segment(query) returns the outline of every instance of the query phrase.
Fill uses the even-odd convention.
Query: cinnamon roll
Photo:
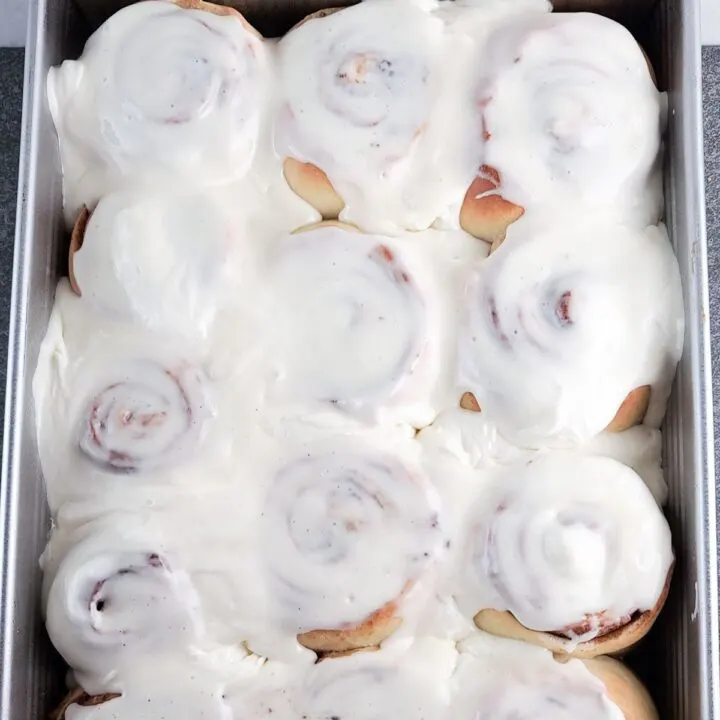
[[[448,41],[443,21],[421,4],[380,0],[307,19],[279,42],[280,76],[284,105],[276,126],[276,147],[285,160],[285,176],[292,189],[321,212],[325,218],[341,217],[366,229],[383,230],[396,226],[413,229],[425,229],[454,202],[458,205],[473,173],[471,153],[459,153],[452,159],[445,124],[434,120],[438,113],[452,114],[453,108],[443,100],[442,53]],[[425,182],[414,181],[419,174]]]
[[[90,533],[67,553],[49,584],[46,602],[46,626],[53,644],[76,673],[81,685],[95,693],[98,681],[103,685],[98,691],[114,691],[118,689],[112,681],[121,668],[131,668],[145,652],[158,654],[191,646],[199,634],[199,600],[187,574],[167,557],[156,540],[150,538],[144,543],[113,530],[101,529]]]
[[[515,226],[511,247],[502,246],[472,272],[466,287],[466,315],[460,331],[460,382],[507,439],[526,447],[540,447],[551,441],[584,442],[606,428],[617,431],[640,421],[659,427],[671,381],[682,350],[684,318],[678,266],[664,228],[651,227],[638,234],[624,226],[592,227],[586,225],[549,230],[523,221]]]
[[[402,624],[404,603],[423,585],[423,579],[437,561],[443,543],[437,499],[423,473],[355,438],[352,443],[338,440],[328,446],[311,445],[303,455],[286,464],[275,475],[261,518],[261,551],[267,564],[277,620],[285,630],[297,634],[299,643],[315,651],[340,651],[379,644]]]
[[[527,640],[561,654],[583,657],[622,652],[648,632],[666,600],[673,563],[670,530],[650,491],[635,472],[611,459],[558,452],[540,458],[504,472],[491,492],[469,512],[466,547],[457,598],[459,603],[481,629],[494,634]]]
[[[596,208],[642,226],[658,221],[662,197],[657,165],[664,105],[643,52],[626,28],[602,16],[585,12],[527,16],[524,22],[517,19],[492,33],[484,52],[477,100],[481,115],[478,126],[484,139],[484,164],[466,196],[461,213],[461,224],[469,233],[489,241],[503,240],[506,228],[528,208],[553,214],[579,204],[587,208]]]
[[[205,184],[216,184],[243,176],[252,161],[264,102],[267,67],[266,51],[260,37],[237,12],[202,2],[161,2],[153,0],[124,8],[109,19],[89,40],[81,57],[49,72],[48,87],[50,106],[60,142],[66,206],[72,218],[83,204],[92,207],[101,196],[125,182],[152,181],[153,177],[173,175]]]
[[[445,716],[451,678],[457,654],[452,643],[423,638],[406,647],[399,645],[373,652],[361,652],[321,662],[305,668],[296,668],[294,673],[286,666],[279,667],[271,662],[267,664],[259,681],[235,687],[228,694],[236,717],[258,718],[272,717],[278,720],[346,718],[356,720],[383,720],[387,718],[401,718],[405,720],[434,720]]]
[[[124,473],[144,472],[175,464],[189,456],[202,439],[207,421],[211,415],[205,380],[199,369],[187,364],[169,368],[151,360],[135,360],[127,363],[117,369],[114,380],[100,388],[88,404],[80,432],[79,448],[88,459],[103,469]]]
[[[396,242],[383,236],[359,234],[347,225],[322,224],[284,240],[270,262],[266,277],[270,292],[274,359],[275,391],[281,398],[306,404],[310,401],[374,421],[387,417],[391,421],[407,422],[418,427],[430,422],[435,413],[434,392],[440,370],[438,294],[431,274]]]
[[[207,194],[176,190],[155,190],[151,193],[134,189],[113,193],[102,198],[90,217],[87,209],[82,210],[74,227],[70,250],[69,275],[73,290],[99,308],[121,318],[136,319],[152,329],[169,331],[183,335],[205,335],[222,300],[222,285],[228,270],[236,232],[225,215]]]
[[[574,659],[563,663],[555,661],[550,653],[520,643],[508,642],[491,642],[489,638],[472,638],[469,644],[473,652],[462,652],[455,675],[457,691],[452,701],[452,717],[462,720],[573,720],[581,717],[590,720],[657,720],[658,715],[647,691],[633,674],[617,660],[603,658],[583,661]]]
[[[228,668],[226,672],[217,668],[209,670],[202,657],[191,659],[155,655],[147,658],[138,658],[137,664],[124,672],[123,693],[104,693],[91,696],[79,689],[70,693],[52,716],[50,720],[117,720],[121,718],[142,718],[146,720],[167,720],[169,707],[175,710],[175,717],[191,720],[202,718],[215,718],[219,720],[232,720],[232,713],[222,694],[233,669],[236,675],[243,673],[239,667]]]

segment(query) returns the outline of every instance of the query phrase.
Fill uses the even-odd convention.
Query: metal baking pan
[[[666,218],[678,258],[683,281],[687,319],[685,349],[673,390],[664,429],[664,463],[671,493],[667,509],[679,558],[669,601],[649,641],[630,659],[654,694],[663,718],[682,720],[720,718],[715,496],[710,385],[709,323],[704,209],[700,83],[699,0],[559,0],[559,10],[597,10],[617,17],[635,32],[652,57],[661,87],[668,90],[669,106],[665,172]],[[36,447],[30,383],[52,305],[56,282],[64,271],[67,240],[62,221],[60,163],[44,87],[49,66],[78,55],[92,28],[128,0],[30,0],[16,240],[15,248],[0,515],[0,720],[37,720],[45,717],[63,694],[63,668],[45,635],[39,609],[41,579],[38,561],[51,527]],[[235,4],[267,35],[280,34],[303,15],[322,6],[348,4],[331,0],[240,0]]]

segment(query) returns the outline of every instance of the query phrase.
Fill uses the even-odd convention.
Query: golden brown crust
[[[373,613],[363,622],[359,625],[351,627],[331,630],[319,629],[299,634],[297,638],[300,644],[319,653],[346,653],[350,651],[378,646],[394,632],[398,629],[402,622],[402,618],[398,616],[398,601],[392,601]]]
[[[503,241],[508,227],[525,213],[523,208],[505,199],[497,192],[500,185],[500,178],[498,173],[494,168],[487,166],[482,166],[477,176],[468,189],[461,207],[459,220],[462,228],[475,237],[493,244],[491,251]]]
[[[319,652],[317,657],[316,664],[325,660],[336,659],[349,656],[360,653],[376,652],[380,650],[380,645],[371,646],[353,649],[345,651],[329,652]]]
[[[481,412],[481,408],[476,398],[473,393],[469,392],[465,392],[461,397],[459,404],[460,408],[473,412]]]
[[[291,234],[302,234],[302,233],[326,227],[333,227],[341,229],[345,231],[357,233],[361,232],[357,226],[340,220],[325,220],[303,226],[293,231]]]
[[[248,31],[260,38],[262,38],[261,34],[253,27],[251,26],[239,11],[232,7],[208,2],[204,0],[170,0],[177,6],[183,9],[193,10],[197,10],[214,14],[222,17],[229,16],[239,18]]]
[[[644,385],[633,390],[629,393],[621,405],[613,419],[605,429],[609,432],[621,432],[629,428],[642,423],[648,410],[650,400],[651,388],[649,385]]]
[[[650,695],[645,687],[629,669],[619,661],[608,657],[603,657],[582,661],[587,669],[605,685],[608,697],[621,711],[625,720],[658,720],[659,716]]]
[[[80,688],[76,688],[68,693],[58,707],[50,714],[50,720],[64,720],[67,709],[74,704],[84,707],[88,707],[102,704],[121,696],[117,693],[105,693],[93,696],[90,695]]]
[[[308,15],[291,28],[290,32],[300,27],[311,20],[320,19],[333,14],[345,8],[340,7],[332,7],[318,10]]]
[[[74,257],[76,252],[80,250],[83,244],[86,230],[91,214],[87,207],[83,207],[78,216],[73,227],[70,244],[69,253],[69,267],[68,272],[70,284],[72,289],[76,295],[81,296],[81,290],[75,276],[74,269]]]
[[[598,637],[576,644],[563,636],[552,633],[537,631],[526,628],[509,612],[490,609],[483,609],[475,615],[474,620],[477,627],[496,636],[520,640],[551,650],[558,659],[571,657],[585,659],[592,658],[602,655],[620,655],[639,642],[650,630],[665,603],[668,594],[673,570],[671,566],[659,598],[652,609],[636,615],[626,624]]]
[[[337,219],[344,206],[344,202],[335,190],[324,171],[313,164],[301,162],[293,158],[286,158],[283,167],[285,178],[289,186],[296,194],[321,213],[323,219]]]

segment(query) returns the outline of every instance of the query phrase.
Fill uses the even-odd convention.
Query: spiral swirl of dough
[[[520,222],[506,242],[472,273],[466,289],[466,317],[460,340],[460,376],[463,389],[472,391],[482,409],[508,439],[524,447],[537,447],[555,440],[578,442],[586,441],[607,427],[630,392],[643,386],[652,386],[649,415],[660,418],[683,343],[683,302],[677,262],[663,227],[652,227],[638,234],[624,226],[563,228],[549,231]]]
[[[265,49],[260,38],[237,13],[221,15],[198,9],[184,9],[172,3],[153,0],[129,6],[114,15],[90,39],[80,60],[66,62],[49,76],[50,99],[61,148],[69,205],[86,204],[91,207],[98,198],[123,180],[162,170],[211,185],[240,177],[247,171],[253,156],[264,99]]]
[[[590,205],[625,209],[625,217],[639,218],[643,225],[658,220],[661,197],[659,185],[652,174],[660,147],[662,99],[655,86],[643,52],[626,28],[602,16],[584,13],[536,15],[524,23],[516,22],[498,31],[488,44],[485,61],[486,75],[479,104],[484,108],[485,163],[500,173],[503,197],[526,208],[557,207],[580,201]]]
[[[199,629],[199,601],[187,574],[178,568],[152,543],[129,542],[119,531],[100,531],[88,536],[72,548],[62,561],[49,589],[46,608],[48,632],[54,644],[69,664],[78,671],[100,677],[132,662],[133,658],[148,652],[158,652],[186,646],[194,641]]]
[[[124,365],[117,373],[117,380],[100,389],[90,403],[83,424],[79,446],[86,457],[104,469],[124,473],[144,472],[175,464],[192,453],[203,437],[205,425],[210,415],[205,379],[199,369],[186,364],[172,369],[150,360],[137,360]]]
[[[485,608],[510,611],[526,628],[557,633],[570,637],[598,637],[628,622],[634,614],[655,608],[663,594],[673,562],[669,525],[646,486],[635,472],[611,459],[557,452],[510,470],[500,478],[494,495],[484,499],[471,514],[466,565],[458,597],[465,610],[472,615]]]
[[[344,218],[375,229],[392,221],[416,228],[427,227],[436,218],[410,194],[415,189],[408,175],[427,130],[440,82],[437,66],[444,33],[443,22],[415,3],[380,0],[351,7],[321,18],[310,18],[280,41],[280,76],[285,106],[277,124],[276,143],[282,155],[320,167],[348,207]],[[432,195],[422,199],[432,203]],[[304,197],[302,188],[294,188]]]
[[[297,400],[319,401],[361,416],[374,418],[385,409],[407,422],[429,422],[433,412],[426,408],[437,373],[434,321],[431,309],[433,295],[407,263],[403,254],[387,237],[360,234],[341,227],[327,225],[290,237],[284,242],[269,271],[268,281],[278,303],[273,315],[277,342],[276,355],[283,392]]]
[[[357,441],[351,444],[338,441],[330,447],[310,448],[306,454],[288,463],[277,473],[268,495],[261,522],[262,551],[269,569],[280,621],[286,628],[299,633],[321,629],[342,629],[360,626],[379,611],[386,611],[382,617],[389,619],[398,614],[403,599],[437,558],[442,542],[435,494],[420,472],[408,468],[398,459]]]
[[[158,191],[151,194],[135,189],[105,196],[94,210],[78,242],[79,248],[71,250],[70,264],[74,290],[102,310],[137,321],[155,330],[169,331],[181,335],[205,335],[222,301],[223,282],[230,260],[234,231],[226,216],[206,193]]]

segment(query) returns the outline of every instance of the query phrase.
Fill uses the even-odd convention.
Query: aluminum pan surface
[[[673,527],[679,558],[671,598],[642,659],[663,717],[692,720],[719,717],[715,492],[712,444],[706,247],[704,231],[700,81],[699,9],[696,0],[666,0],[651,13],[647,0],[564,0],[563,9],[600,9],[621,16],[638,28],[651,50],[662,82],[669,88],[668,170],[666,174],[666,211],[683,278],[687,316],[686,349],[677,376],[665,428],[665,462],[670,488],[669,518]],[[45,77],[49,66],[77,54],[88,32],[70,0],[30,0],[30,28],[26,52],[25,94],[12,301],[0,517],[0,720],[35,720],[45,717],[62,691],[62,668],[45,637],[39,610],[40,576],[37,560],[46,540],[49,526],[43,485],[36,450],[30,385],[40,343],[49,317],[56,281],[64,268],[59,159],[45,94]],[[236,0],[257,24],[281,30],[310,10],[326,5],[348,4],[321,0]],[[77,0],[85,16],[95,21],[125,3],[121,0]]]

